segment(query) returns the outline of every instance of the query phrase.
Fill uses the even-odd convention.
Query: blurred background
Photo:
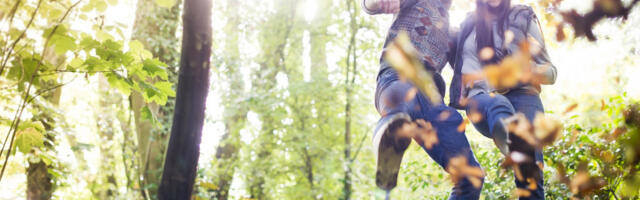
[[[393,15],[368,15],[361,10],[359,0],[213,0],[213,44],[210,88],[193,199],[380,199],[385,194],[374,186],[375,166],[371,144],[372,131],[379,116],[373,104],[379,56]],[[17,128],[15,146],[7,163],[5,154],[0,156],[6,169],[0,183],[0,199],[25,199],[30,194],[40,195],[41,199],[155,199],[160,178],[172,119],[182,32],[182,0],[56,0],[0,0],[0,42],[4,72],[0,72],[0,137],[7,146],[2,153],[9,151],[6,140],[15,112],[28,101],[21,119],[25,125]],[[545,149],[545,188],[548,199],[584,198],[601,199],[638,198],[638,167],[630,158],[637,156],[629,145],[633,143],[632,128],[625,128],[626,110],[640,98],[640,12],[636,5],[626,20],[610,19],[600,21],[593,29],[598,41],[575,36],[570,25],[557,29],[563,18],[559,13],[573,9],[583,14],[594,9],[594,0],[540,0],[512,0],[533,7],[541,22],[546,44],[559,76],[555,85],[543,87],[542,98],[547,114],[562,121],[565,128],[559,141]],[[398,186],[392,193],[393,199],[446,199],[452,186],[450,177],[414,142],[403,160]],[[503,157],[491,141],[467,125],[467,134],[477,157],[487,174],[482,195],[483,199],[511,199],[515,197],[512,171],[500,168]],[[457,27],[475,7],[475,0],[453,0],[450,16],[451,26]],[[574,188],[592,180],[603,181],[604,185],[587,192]],[[27,101],[23,97],[31,77],[38,77]],[[444,80],[450,81],[453,71],[448,66],[443,72]],[[29,70],[35,66],[41,68],[35,76]],[[585,173],[588,181],[577,181]],[[611,133],[623,136],[611,140]]]

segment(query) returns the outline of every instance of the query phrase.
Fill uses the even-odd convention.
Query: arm
[[[537,66],[533,70],[534,80],[541,84],[551,85],[555,83],[557,75],[557,70],[555,66],[551,63],[549,55],[547,51],[540,26],[538,22],[537,18],[534,17],[531,22],[528,30],[528,34],[530,37],[532,49],[539,49],[538,53],[533,55],[533,60]]]

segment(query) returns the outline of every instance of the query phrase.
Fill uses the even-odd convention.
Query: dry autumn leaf
[[[465,178],[467,178],[476,188],[480,188],[482,185],[482,180],[484,176],[484,173],[480,167],[472,166],[469,165],[465,156],[458,156],[450,159],[446,169],[450,174],[453,182],[456,183]]]
[[[460,132],[464,132],[468,123],[469,123],[469,120],[468,119],[464,119],[462,123],[458,126],[457,131]]]
[[[384,59],[390,63],[402,79],[406,79],[413,83],[421,92],[427,96],[432,104],[440,104],[442,97],[433,79],[432,73],[426,70],[418,56],[418,51],[413,46],[407,33],[405,32],[400,32],[396,38],[388,47],[384,55]]]
[[[498,90],[500,90],[514,87],[520,82],[526,82],[521,80],[524,78],[531,77],[532,62],[531,61],[530,46],[528,42],[523,42],[520,46],[520,51],[510,56],[505,57],[499,64],[495,64],[487,65],[483,68],[483,73],[490,86]]]
[[[514,191],[514,196],[521,197],[529,197],[531,196],[531,192],[529,190],[518,188],[517,187]]]
[[[540,149],[544,146],[552,144],[561,134],[563,129],[563,125],[557,120],[547,116],[539,112],[534,120],[534,128],[535,136],[538,141],[537,144]]]
[[[564,112],[563,111],[563,115],[564,115],[574,110],[578,107],[578,104],[576,103],[574,104],[573,104],[566,108]]]
[[[417,139],[423,144],[426,149],[431,149],[434,145],[438,143],[438,139],[436,131],[430,123],[422,119],[417,119],[416,122],[418,126],[416,130],[417,131],[416,136]]]

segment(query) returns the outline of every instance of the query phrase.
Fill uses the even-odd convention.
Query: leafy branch
[[[45,56],[41,56],[39,62],[37,62],[36,66],[28,84],[27,88],[24,93],[22,102],[19,108],[16,112],[13,120],[6,136],[11,138],[5,159],[0,172],[0,181],[1,181],[9,159],[13,146],[13,142],[15,138],[17,132],[18,126],[20,123],[20,119],[24,110],[29,102],[29,94],[31,89],[33,85],[33,82]],[[57,24],[49,34],[46,39],[43,50],[41,55],[46,55],[49,49],[47,47],[52,37],[56,31],[69,14],[82,0],[79,0],[67,9],[65,13],[60,19]],[[8,140],[4,140],[3,147],[0,151],[0,157],[4,148],[4,146]],[[36,12],[34,10],[34,17]],[[40,0],[39,4],[43,1]]]

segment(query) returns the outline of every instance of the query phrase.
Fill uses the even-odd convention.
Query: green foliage
[[[31,123],[25,123],[21,124],[17,131],[15,143],[17,148],[24,154],[28,153],[34,148],[44,147],[44,136],[45,130],[43,125],[39,122]]]

